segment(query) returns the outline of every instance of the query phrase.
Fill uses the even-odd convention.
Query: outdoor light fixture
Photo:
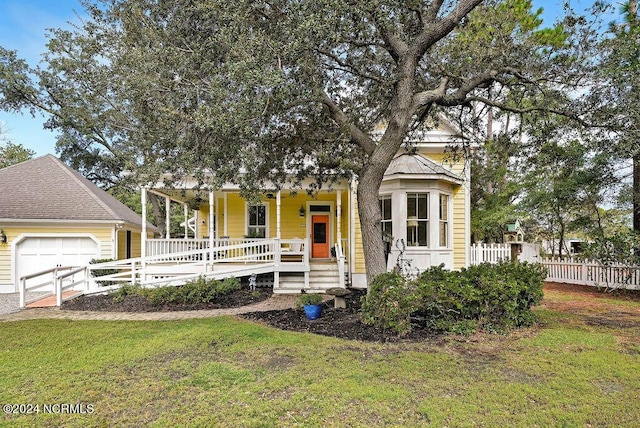
[[[3,244],[7,243],[7,237],[3,229],[0,229],[0,243],[4,243]]]
[[[299,215],[300,217],[304,217],[306,213],[305,207],[302,204],[299,210]]]

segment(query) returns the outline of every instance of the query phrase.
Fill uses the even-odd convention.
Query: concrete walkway
[[[280,295],[276,294],[264,301],[250,305],[236,308],[203,310],[160,312],[125,312],[79,311],[61,310],[57,308],[40,308],[26,309],[8,314],[0,314],[0,322],[19,321],[37,319],[59,319],[82,320],[96,320],[117,321],[121,320],[144,321],[164,321],[203,318],[227,315],[237,315],[245,313],[287,309],[296,307],[296,303],[299,296],[295,295]]]

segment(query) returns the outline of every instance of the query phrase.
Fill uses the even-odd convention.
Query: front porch
[[[144,221],[141,243],[142,258],[159,257],[170,254],[189,253],[202,261],[215,261],[216,268],[221,269],[241,260],[241,264],[262,263],[273,264],[274,290],[278,290],[279,276],[295,272],[299,274],[312,271],[311,266],[326,264],[336,266],[342,260],[340,285],[351,281],[355,240],[355,223],[354,196],[349,182],[335,184],[333,189],[319,191],[312,195],[289,189],[265,191],[257,201],[250,201],[241,197],[239,189],[230,186],[214,191],[191,190],[195,184],[186,182],[170,189],[160,183],[152,188],[142,188],[143,219],[147,214],[147,203],[150,194],[164,203],[156,204],[164,208],[164,231],[161,237],[153,239],[146,238]],[[149,265],[146,270],[152,273],[156,267]],[[303,288],[309,288],[308,277]]]

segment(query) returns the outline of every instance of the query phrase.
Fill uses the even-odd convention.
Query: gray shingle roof
[[[52,155],[47,155],[24,162],[0,170],[0,219],[61,220],[125,222],[139,227],[143,221],[139,215]]]
[[[457,183],[463,183],[463,178],[419,154],[403,153],[394,158],[385,172],[385,177],[396,175],[415,176],[421,176],[421,178],[427,178],[440,179],[446,177],[449,181],[453,181]]]

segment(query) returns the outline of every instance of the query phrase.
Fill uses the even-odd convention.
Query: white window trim
[[[260,202],[256,204],[251,204],[245,201],[245,236],[249,236],[249,227],[251,227],[249,224],[249,215],[248,210],[250,206],[265,206],[265,239],[270,237],[269,231],[270,227],[270,203]]]
[[[426,195],[427,199],[427,219],[415,219],[418,221],[427,222],[427,235],[426,239],[427,245],[409,245],[409,238],[408,233],[405,240],[407,248],[434,248],[431,242],[433,234],[431,228],[433,227],[432,214],[433,211],[431,205],[433,200],[432,198],[433,190],[417,190],[413,191],[407,191],[404,193],[405,215],[404,223],[405,235],[409,226],[408,197],[410,195]]]
[[[447,237],[447,246],[440,246],[440,224],[442,221],[440,218],[440,213],[438,209],[438,220],[437,247],[441,249],[452,249],[452,235],[453,213],[453,198],[451,194],[447,192],[438,191],[438,208],[440,204],[440,196],[443,195],[447,196],[447,231],[446,229]]]

